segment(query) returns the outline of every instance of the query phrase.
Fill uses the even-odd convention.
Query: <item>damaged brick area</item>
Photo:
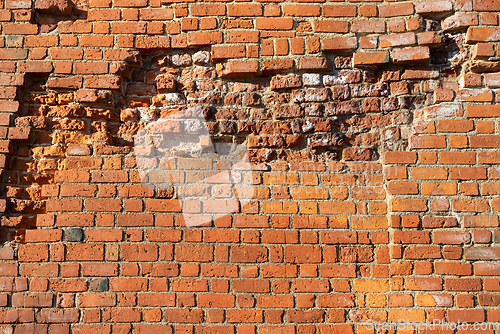
[[[500,97],[498,2],[479,0],[408,2],[181,2],[162,0],[0,0],[0,163],[2,182],[0,201],[0,332],[17,333],[220,333],[369,333],[365,321],[457,322],[498,322],[499,197]]]

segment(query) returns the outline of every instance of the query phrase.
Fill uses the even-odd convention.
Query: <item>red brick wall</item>
[[[0,333],[178,333],[285,334],[376,333],[363,323],[405,320],[415,322],[500,322],[499,268],[500,120],[500,63],[496,49],[500,38],[497,1],[349,2],[302,1],[286,2],[178,2],[170,0],[0,0],[0,163],[2,182],[0,201]],[[436,329],[419,333],[494,333],[472,329]],[[408,328],[397,333],[416,333]]]

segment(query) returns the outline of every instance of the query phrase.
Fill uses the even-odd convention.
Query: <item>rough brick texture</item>
[[[208,333],[251,334],[396,333],[396,329],[374,331],[364,322],[469,322],[469,328],[400,331],[406,333],[479,333],[473,322],[499,322],[500,196],[500,72],[498,15],[500,2],[484,0],[392,2],[255,1],[251,2],[144,0],[0,0],[0,333],[37,333]]]

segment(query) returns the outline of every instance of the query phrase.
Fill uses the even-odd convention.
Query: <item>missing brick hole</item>
[[[78,21],[84,22],[87,18],[89,3],[85,0],[37,0],[34,2],[35,18],[35,22],[39,25],[41,33],[48,33],[58,28],[59,22],[67,22],[66,25],[69,26]],[[66,27],[64,25],[61,28],[63,31]]]
[[[376,161],[384,150],[406,150],[415,111],[429,103],[420,88],[420,76],[401,82],[401,69],[353,69],[346,65],[350,56],[341,56],[334,69],[326,71],[303,70],[298,74],[279,73],[260,77],[226,77],[212,61],[209,50],[189,50],[185,52],[146,52],[115,50],[106,57],[114,57],[107,75],[67,76],[32,75],[27,78],[25,88],[20,97],[22,110],[14,125],[22,130],[17,138],[7,182],[9,226],[35,227],[34,215],[46,212],[45,199],[58,196],[55,177],[58,171],[80,168],[68,161],[75,158],[89,157],[89,162],[93,159],[127,157],[127,168],[134,166],[129,162],[145,156],[189,158],[212,157],[219,169],[228,169],[226,162],[249,163],[320,161]],[[159,121],[168,131],[153,134],[151,144],[141,145],[138,134]],[[93,62],[75,63],[75,67],[82,71],[95,66]],[[165,138],[174,138],[182,150],[172,150]],[[181,134],[195,139],[191,146],[180,143]],[[420,69],[416,68],[410,73],[417,73]]]
[[[343,149],[350,147],[349,141],[358,147],[363,140],[352,141],[352,137],[361,136],[374,127],[385,126],[393,121],[379,120],[372,112],[380,112],[382,118],[391,118],[386,112],[399,109],[398,102],[394,104],[388,96],[388,85],[382,82],[380,74],[372,70],[354,70],[342,65],[344,59],[351,60],[350,56],[340,58],[337,69],[325,73],[321,73],[285,74],[243,79],[227,78],[210,62],[208,52],[204,51],[207,61],[203,63],[193,61],[200,52],[190,53],[167,53],[143,55],[142,66],[131,68],[130,79],[126,84],[123,115],[125,119],[148,123],[194,106],[202,106],[209,135],[213,141],[231,142],[240,144],[246,141],[252,162],[268,162],[276,159],[287,161],[305,160],[319,161],[338,160],[343,159]],[[379,158],[378,145],[373,143],[374,138],[370,138],[368,147],[354,152],[365,152],[358,156],[348,155],[344,158],[358,160],[375,160]],[[402,101],[411,109],[417,108],[412,101]]]

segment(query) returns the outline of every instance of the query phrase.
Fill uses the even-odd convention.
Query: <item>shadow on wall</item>
[[[39,25],[41,33],[48,33],[58,28],[58,22],[64,21],[85,20],[87,17],[89,2],[85,0],[35,0],[33,4],[35,12],[35,22]]]

